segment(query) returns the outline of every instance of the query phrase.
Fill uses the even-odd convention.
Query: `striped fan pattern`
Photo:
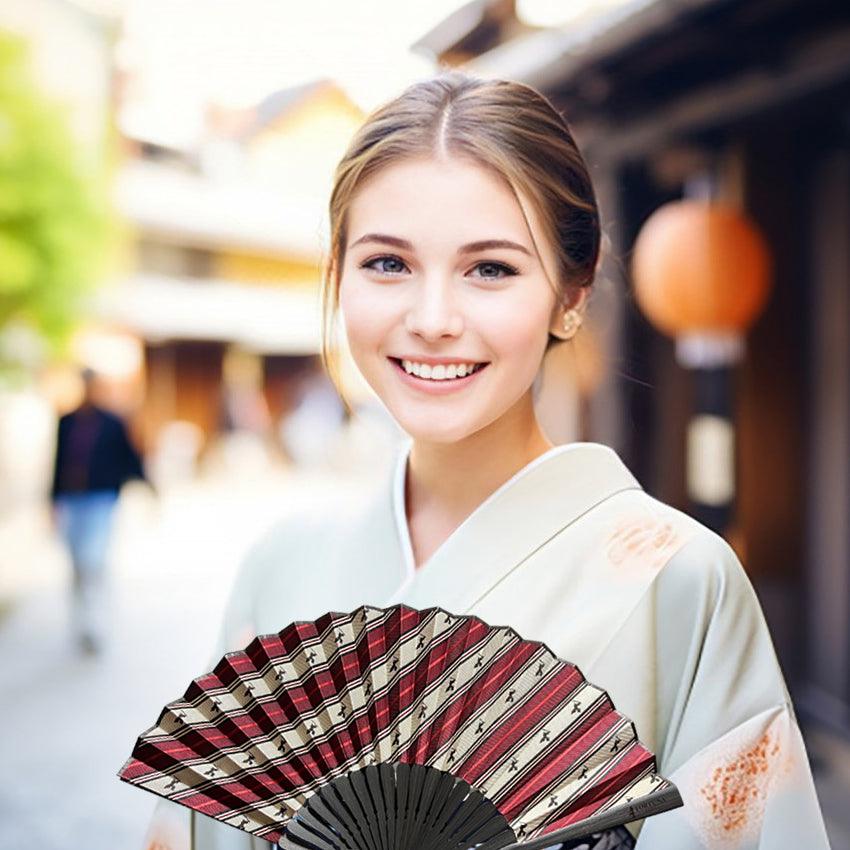
[[[494,805],[519,842],[580,822],[607,809],[675,786],[657,774],[654,755],[640,744],[632,721],[617,712],[605,691],[586,681],[577,666],[558,658],[541,642],[523,640],[512,628],[491,626],[476,617],[452,614],[438,607],[420,610],[397,604],[387,609],[363,606],[350,613],[329,613],[314,621],[293,623],[276,634],[257,636],[244,650],[225,654],[212,672],[194,679],[182,698],[166,704],[155,725],[141,734],[119,778],[274,843],[282,839],[290,822],[317,792],[334,780],[375,765],[423,765],[454,776]]]

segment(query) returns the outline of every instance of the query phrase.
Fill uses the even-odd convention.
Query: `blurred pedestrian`
[[[79,407],[59,418],[51,493],[56,527],[68,548],[73,568],[71,603],[74,630],[82,648],[91,654],[100,650],[106,637],[106,559],[119,492],[124,482],[133,478],[145,479],[141,457],[132,444],[123,421],[116,415],[100,407],[95,401],[97,374],[87,368],[82,374],[85,394]]]

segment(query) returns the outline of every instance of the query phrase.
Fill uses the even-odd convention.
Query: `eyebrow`
[[[472,242],[462,246],[458,250],[458,255],[478,252],[484,250],[500,248],[517,250],[531,257],[530,251],[522,245],[513,241],[505,239],[489,239]],[[349,245],[349,249],[364,243],[374,243],[391,245],[405,250],[412,251],[414,246],[408,241],[391,235],[376,233],[368,233]]]

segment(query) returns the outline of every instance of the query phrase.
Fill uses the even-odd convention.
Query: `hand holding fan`
[[[568,847],[608,850],[633,847],[634,840],[622,824],[683,805],[675,785],[655,773],[655,757],[639,743],[633,723],[616,711],[606,692],[586,681],[577,667],[556,657],[543,643],[524,640],[510,628],[490,626],[475,616],[456,616],[439,608],[415,609],[400,604],[386,609],[364,606],[349,614],[329,612],[314,622],[295,622],[276,634],[258,636],[242,651],[227,653],[210,673],[193,680],[183,698],[166,704],[155,726],[142,733],[118,777],[290,850],[499,850],[516,847],[532,850],[561,843]]]

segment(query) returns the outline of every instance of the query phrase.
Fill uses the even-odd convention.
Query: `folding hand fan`
[[[564,847],[609,850],[634,847],[634,840],[622,824],[683,805],[675,785],[657,774],[654,755],[639,743],[633,723],[615,709],[606,692],[585,680],[577,666],[556,657],[543,643],[524,640],[510,628],[490,626],[477,617],[452,615],[440,608],[417,609],[399,605],[384,609],[364,606],[349,614],[329,612],[314,622],[295,622],[278,633],[255,637],[244,650],[225,654],[213,671],[192,681],[183,698],[166,704],[155,726],[142,733],[118,777],[290,850],[500,850],[507,847],[529,850],[563,843]]]

